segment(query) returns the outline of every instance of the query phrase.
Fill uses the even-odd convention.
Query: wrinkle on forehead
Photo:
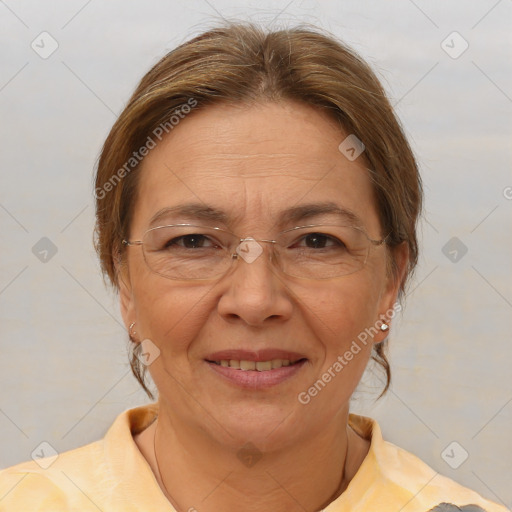
[[[229,213],[233,219],[242,219],[245,224],[255,224],[258,219],[271,218],[280,211],[303,202],[331,200],[338,202],[341,206],[354,211],[361,217],[375,217],[373,191],[363,157],[351,162],[338,150],[338,145],[345,137],[340,128],[313,109],[301,105],[297,110],[274,105],[262,109],[225,111],[214,106],[186,119],[142,161],[140,189],[143,209],[142,215],[148,220],[159,210],[181,202],[193,200],[210,204]]]
[[[322,179],[332,170],[337,167],[340,171],[340,176],[348,178],[351,173],[361,173],[365,174],[368,172],[363,162],[350,162],[349,166],[342,161],[334,159],[331,155],[308,155],[293,153],[260,153],[252,155],[227,153],[205,154],[195,154],[191,152],[184,163],[178,162],[174,159],[156,159],[155,164],[168,168],[170,173],[174,173],[180,178],[186,179],[205,178],[212,176],[226,178],[257,178],[288,177],[308,181],[318,181]]]
[[[268,103],[253,105],[213,105],[186,118],[167,136],[157,146],[143,163],[149,160],[153,164],[168,165],[177,173],[185,172],[204,177],[213,171],[220,172],[222,176],[269,177],[277,173],[296,176],[308,180],[321,177],[324,169],[336,163],[365,170],[363,158],[350,162],[339,153],[338,146],[345,136],[339,125],[325,113],[310,106],[293,102]]]

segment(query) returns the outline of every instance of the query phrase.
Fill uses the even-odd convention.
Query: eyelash
[[[337,246],[345,246],[345,244],[339,239],[333,236],[324,233],[316,232],[311,232],[305,234],[301,236],[298,240],[294,241],[292,245],[295,245],[299,242],[305,241],[306,238],[315,235],[318,237],[322,237],[326,242],[331,241]],[[165,249],[177,245],[181,245],[179,242],[191,237],[197,238],[201,240],[208,240],[213,243],[213,240],[206,235],[198,233],[196,234],[189,234],[180,236],[166,242],[163,248]],[[222,245],[217,242],[214,242],[214,248]],[[321,247],[321,249],[325,249],[325,247]]]

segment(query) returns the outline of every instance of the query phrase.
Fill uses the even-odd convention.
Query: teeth
[[[259,362],[243,360],[227,360],[213,361],[218,365],[225,367],[228,367],[245,371],[267,371],[278,368],[290,366],[291,361],[286,359],[274,359],[267,361],[259,361]]]
[[[252,361],[249,361],[241,360],[239,365],[241,370],[255,370],[256,368],[256,362]]]
[[[267,371],[272,369],[272,362],[270,361],[264,361],[260,362],[256,362],[256,370],[261,371]]]

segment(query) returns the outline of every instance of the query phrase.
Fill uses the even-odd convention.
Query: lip
[[[210,354],[205,358],[205,362],[212,371],[217,375],[238,387],[255,390],[269,388],[285,382],[295,376],[308,361],[304,355],[296,352],[287,351],[280,349],[265,349],[258,351],[253,351],[234,349],[220,351]],[[250,371],[221,366],[212,361],[231,360],[242,360],[258,362],[271,360],[273,359],[285,359],[296,362],[288,366],[265,371]]]
[[[213,362],[205,361],[209,368],[222,378],[239,387],[254,390],[270,388],[290,379],[297,374],[306,363],[307,359],[303,359],[292,365],[265,371],[248,371],[227,367],[220,366]]]

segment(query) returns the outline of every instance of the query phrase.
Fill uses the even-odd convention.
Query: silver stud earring
[[[389,330],[389,325],[385,323],[382,323],[380,327],[381,331],[383,331],[384,332]]]

